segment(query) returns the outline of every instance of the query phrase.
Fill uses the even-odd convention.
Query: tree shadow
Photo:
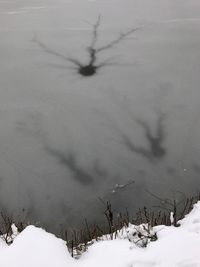
[[[132,141],[128,136],[124,134],[122,135],[123,141],[126,146],[130,151],[140,155],[146,158],[151,161],[157,159],[161,159],[165,156],[167,152],[165,147],[163,145],[164,140],[165,142],[165,137],[163,121],[164,119],[164,114],[160,114],[157,120],[156,125],[156,129],[155,134],[153,134],[150,127],[147,122],[138,119],[137,122],[143,129],[145,138],[148,143],[149,148],[145,148],[140,146],[135,145]]]
[[[105,66],[109,65],[113,65],[115,63],[112,63],[110,58],[106,60],[99,63],[97,63],[98,59],[100,53],[106,50],[112,49],[115,46],[121,42],[128,36],[139,29],[140,28],[135,28],[123,33],[120,33],[119,36],[114,39],[108,43],[100,47],[97,47],[97,43],[99,34],[99,29],[101,22],[101,18],[99,15],[98,18],[96,22],[92,27],[92,36],[90,45],[86,48],[86,51],[88,55],[88,62],[84,63],[83,63],[77,59],[69,57],[67,57],[51,49],[45,44],[44,44],[35,37],[33,41],[37,43],[42,50],[61,59],[65,61],[71,62],[74,66],[72,68],[76,70],[78,74],[85,77],[92,76],[96,74],[99,69]],[[60,65],[61,69],[65,66]]]
[[[49,147],[46,147],[46,149],[50,155],[51,155],[57,159],[59,163],[65,166],[72,174],[75,180],[85,186],[92,184],[94,181],[94,177],[90,173],[85,170],[80,166],[79,165],[73,152],[68,153],[66,154],[61,151],[56,150]]]

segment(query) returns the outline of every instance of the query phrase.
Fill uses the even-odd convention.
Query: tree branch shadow
[[[85,186],[92,184],[94,181],[93,175],[92,175],[81,167],[77,162],[75,155],[73,152],[70,152],[66,154],[61,151],[48,147],[46,147],[46,149],[50,155],[51,155],[57,159],[59,163],[65,166],[72,174],[75,180]]]
[[[112,49],[113,47],[122,42],[125,38],[133,33],[139,29],[140,28],[135,28],[130,30],[126,32],[120,33],[116,38],[112,40],[108,43],[102,46],[98,47],[97,45],[99,34],[99,29],[101,22],[101,16],[98,16],[98,18],[96,22],[92,27],[92,36],[90,45],[86,48],[86,51],[88,55],[88,62],[84,63],[83,63],[77,59],[72,57],[68,57],[50,48],[45,44],[40,41],[35,37],[33,40],[42,50],[49,54],[53,55],[58,58],[65,61],[71,62],[73,65],[78,74],[85,77],[92,76],[96,74],[99,69],[105,66],[113,65],[114,64],[110,58],[103,61],[99,63],[97,63],[100,52],[101,53],[106,50]]]
[[[150,127],[148,123],[142,120],[136,119],[137,123],[143,128],[145,138],[148,143],[149,148],[145,148],[140,146],[135,145],[132,141],[128,136],[124,134],[122,135],[123,141],[127,148],[132,152],[141,155],[141,156],[146,158],[151,161],[157,159],[161,159],[165,156],[167,152],[165,146],[164,148],[163,144],[165,140],[165,135],[163,121],[165,116],[162,112],[158,117],[156,124],[156,129],[155,134],[153,134]]]

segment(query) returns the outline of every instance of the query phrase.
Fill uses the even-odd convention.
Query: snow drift
[[[130,236],[133,231],[134,226],[132,225],[118,238],[114,240],[107,240],[94,243],[78,260],[71,257],[67,249],[65,241],[57,238],[53,235],[48,233],[44,230],[33,226],[29,226],[15,238],[13,243],[8,247],[1,239],[0,246],[0,266],[3,267],[61,267],[113,267],[188,267],[200,267],[200,201],[194,205],[193,210],[180,221],[179,220],[180,227],[168,226],[159,225],[151,230],[156,233],[158,239],[154,242],[150,242],[145,248],[139,247]]]

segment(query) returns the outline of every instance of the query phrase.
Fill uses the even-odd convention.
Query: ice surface
[[[199,138],[200,130],[199,111],[199,86],[200,4],[198,0],[183,1],[179,0],[98,0],[94,1],[78,0],[42,0],[30,1],[10,0],[0,2],[0,152],[0,198],[1,208],[17,214],[24,212],[24,216],[40,222],[51,229],[56,225],[63,229],[66,224],[71,225],[85,218],[100,215],[103,208],[97,198],[110,199],[119,210],[129,206],[134,210],[143,204],[157,202],[146,190],[159,194],[164,198],[181,197],[176,191],[191,193],[198,190],[200,167],[198,160],[199,156]],[[87,78],[79,76],[72,63],[45,51],[38,45],[39,41],[52,50],[65,56],[74,58],[83,63],[88,61],[86,48],[90,44],[92,26],[101,14],[101,24],[99,28],[98,46],[103,46],[118,36],[120,32],[125,32],[135,27],[140,29],[112,48],[99,55],[98,61],[110,59],[113,64],[101,68],[96,75]],[[162,144],[155,140],[157,134],[158,118],[164,114],[163,125],[164,136]],[[136,182],[113,194],[115,184],[126,184],[133,180]],[[147,139],[147,132],[152,133]]]

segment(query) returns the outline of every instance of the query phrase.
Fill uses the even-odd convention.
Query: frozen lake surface
[[[94,1],[78,0],[26,0],[0,0],[0,196],[1,210],[20,216],[40,222],[51,230],[58,231],[66,226],[77,225],[87,217],[92,220],[99,218],[105,208],[100,200],[113,202],[117,213],[127,207],[133,212],[143,205],[159,204],[153,194],[162,198],[182,198],[184,194],[198,192],[200,184],[200,139],[200,87],[200,2],[196,0],[98,0]],[[94,75],[86,77],[78,73],[77,61],[83,65],[87,65],[89,59],[88,48],[95,33],[95,23],[97,38],[95,42],[95,49],[104,47],[132,29],[139,28],[114,44],[97,54],[97,65],[106,62]]]

